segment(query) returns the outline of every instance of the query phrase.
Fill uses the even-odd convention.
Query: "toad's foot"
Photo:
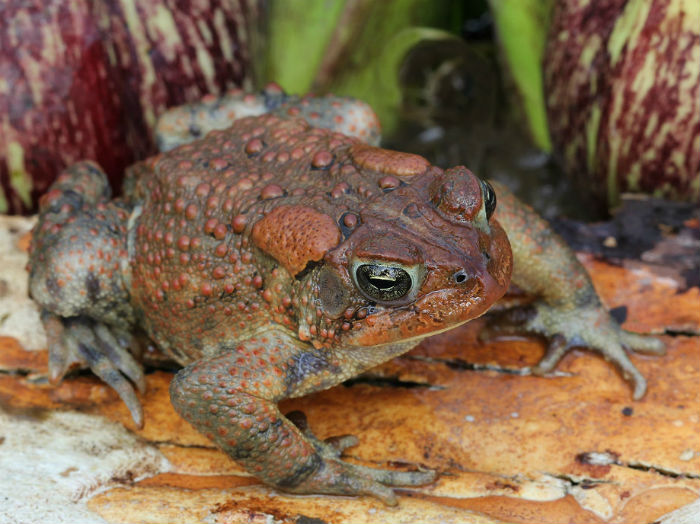
[[[47,334],[49,353],[49,381],[55,384],[59,382],[73,365],[90,369],[107,384],[114,389],[127,406],[137,427],[143,427],[143,416],[141,404],[134,391],[133,384],[142,394],[145,390],[145,380],[141,366],[133,357],[128,349],[134,342],[130,334],[85,317],[62,318],[44,310],[41,315]]]
[[[553,370],[566,353],[573,348],[578,347],[588,348],[596,351],[619,368],[624,378],[632,383],[634,389],[633,398],[637,400],[643,397],[646,390],[646,380],[630,360],[625,350],[639,353],[659,355],[666,353],[663,342],[655,338],[624,330],[597,301],[589,307],[581,308],[568,308],[552,306],[542,301],[537,301],[531,305],[511,309],[492,317],[481,335],[482,338],[490,338],[500,335],[524,333],[532,333],[547,337],[550,341],[545,355],[531,371],[536,375],[542,375]]]
[[[304,435],[325,460],[337,462],[342,468],[347,470],[355,477],[369,483],[366,487],[370,490],[363,492],[378,498],[388,505],[397,505],[396,498],[392,490],[386,486],[396,487],[405,486],[420,486],[433,482],[436,477],[436,472],[432,470],[404,471],[382,470],[343,462],[340,458],[346,449],[358,445],[358,438],[353,435],[343,435],[331,437],[323,440],[318,439],[311,431],[308,426],[306,417],[302,411],[294,411],[285,415]]]
[[[551,342],[544,358],[532,371],[536,374],[542,374],[552,370],[569,349],[576,347],[586,347],[601,353],[605,359],[614,363],[634,386],[633,398],[638,399],[645,395],[646,381],[629,359],[625,350],[662,355],[664,348],[662,341],[624,331],[605,309],[586,270],[561,238],[552,231],[551,227],[528,206],[518,201],[503,185],[495,184],[499,200],[497,218],[508,234],[513,254],[513,269],[512,280],[520,289],[537,298],[531,306],[508,311],[492,322],[486,334],[528,332],[547,337]]]

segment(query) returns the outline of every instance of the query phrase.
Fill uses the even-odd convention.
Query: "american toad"
[[[88,366],[119,393],[139,425],[142,421],[141,407],[132,387],[144,390],[143,372],[129,351],[132,331],[139,325],[162,350],[184,366],[171,383],[171,400],[179,413],[255,476],[282,490],[298,493],[371,494],[393,505],[396,500],[391,486],[428,484],[435,477],[431,471],[398,472],[377,470],[346,463],[340,457],[353,438],[323,442],[278,412],[277,401],[330,387],[414,347],[423,338],[457,326],[484,313],[506,291],[511,280],[538,300],[503,317],[500,330],[522,329],[551,338],[549,351],[534,372],[549,372],[571,346],[589,346],[614,362],[634,385],[634,398],[643,396],[646,382],[627,357],[624,348],[653,353],[664,351],[659,341],[622,331],[603,308],[583,267],[545,222],[503,188],[494,189],[462,166],[443,170],[414,155],[380,149],[365,142],[378,138],[376,120],[367,106],[349,99],[288,97],[273,87],[256,96],[236,93],[169,112],[160,120],[160,144],[168,151],[138,164],[129,171],[124,198],[112,199],[105,176],[97,165],[84,161],[66,170],[43,198],[29,266],[31,295],[40,304],[49,342],[51,379],[56,382],[75,361]],[[228,128],[210,131],[252,111]]]

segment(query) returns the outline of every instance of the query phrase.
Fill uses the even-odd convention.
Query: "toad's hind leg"
[[[129,294],[125,276],[128,272],[127,233],[128,209],[122,204],[109,201],[110,191],[106,176],[95,164],[82,161],[63,172],[40,202],[39,221],[33,233],[29,264],[29,290],[32,297],[41,307],[49,349],[49,378],[56,383],[74,363],[87,366],[117,391],[129,408],[137,423],[141,423],[141,408],[127,377],[141,390],[144,386],[144,378],[140,367],[127,349],[133,343],[129,332],[134,323],[134,314],[129,302]]]

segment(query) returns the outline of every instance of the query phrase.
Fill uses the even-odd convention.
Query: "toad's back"
[[[363,204],[383,191],[391,190],[430,167],[423,158],[408,154],[387,152],[331,131],[311,127],[303,120],[265,116],[242,119],[231,129],[211,132],[205,139],[190,143],[136,165],[130,175],[134,181],[131,200],[140,204],[130,249],[132,276],[132,300],[148,333],[179,362],[184,363],[215,353],[273,322],[297,331],[296,299],[299,292],[294,276],[305,270],[308,260],[317,261],[351,232],[358,221]]]

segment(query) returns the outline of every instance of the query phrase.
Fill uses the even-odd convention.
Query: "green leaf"
[[[6,146],[6,154],[10,185],[25,206],[31,206],[31,192],[33,185],[31,176],[26,169],[24,159],[24,150],[19,142],[11,141]],[[2,202],[0,200],[0,207]]]
[[[365,101],[371,105],[380,119],[384,134],[391,134],[397,125],[402,98],[402,93],[399,81],[399,72],[406,54],[416,45],[427,40],[440,40],[451,39],[462,42],[459,38],[445,31],[435,29],[418,27],[405,29],[399,32],[382,46],[382,50],[353,75],[346,75],[336,80],[332,85],[332,90],[340,94],[355,96]]]
[[[261,80],[263,84],[272,81],[279,83],[287,91],[293,93],[305,93],[309,91],[325,53],[327,45],[333,34],[346,2],[345,0],[274,0],[269,3],[267,18],[266,38],[264,42],[265,53],[261,60],[264,64]]]
[[[522,106],[527,126],[536,145],[548,152],[552,149],[547,122],[542,68],[550,15],[554,0],[491,0],[489,1],[506,67],[513,81]]]
[[[357,97],[369,103],[378,114],[384,130],[390,132],[395,125],[401,98],[399,71],[405,54],[419,42],[428,39],[458,38],[447,31],[435,28],[452,28],[457,30],[463,19],[463,3],[457,0],[326,0],[273,0],[270,5],[264,74],[260,80],[278,82],[287,92],[304,93],[310,90],[319,93],[333,92],[337,94]]]

